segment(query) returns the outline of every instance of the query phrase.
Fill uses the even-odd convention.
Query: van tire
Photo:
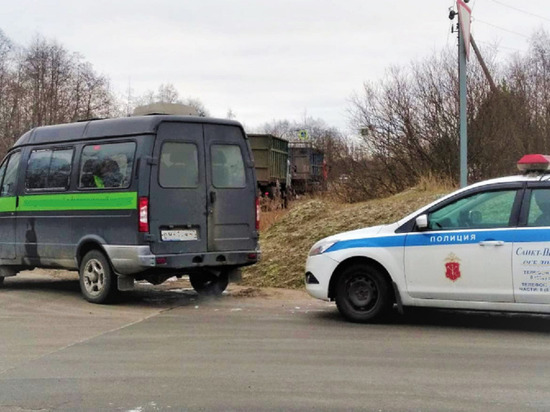
[[[220,296],[224,292],[227,287],[229,282],[228,273],[227,271],[221,271],[218,276],[214,273],[209,271],[205,271],[201,273],[188,275],[190,282],[193,288],[198,294],[206,296]]]
[[[111,302],[117,294],[118,290],[116,284],[116,276],[111,268],[108,260],[103,253],[97,250],[90,250],[83,258],[80,265],[79,276],[81,292],[86,300],[90,302],[99,304]]]
[[[337,281],[336,288],[336,305],[341,314],[348,320],[361,323],[376,322],[383,320],[389,313],[392,306],[391,291],[389,283],[379,269],[371,265],[359,264],[355,264],[345,269]]]
[[[4,279],[5,279],[4,277],[0,277],[0,288],[3,287]]]

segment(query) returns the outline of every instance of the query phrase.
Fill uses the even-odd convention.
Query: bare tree
[[[58,43],[37,36],[27,48],[14,45],[0,31],[0,129],[2,133],[0,149],[4,153],[22,133],[33,127],[44,125],[69,122],[88,118],[107,117],[116,112],[117,103],[109,89],[108,80],[103,76],[97,75],[90,64],[84,61],[80,55],[71,53]]]
[[[377,180],[390,191],[398,191],[415,184],[423,175],[433,175],[454,180],[458,178],[458,85],[456,69],[456,52],[451,49],[404,68],[391,68],[384,79],[377,83],[365,83],[363,93],[353,96],[350,109],[352,125],[359,130],[368,149],[366,160],[382,165],[384,177]],[[492,91],[479,65],[474,61],[469,65],[468,82],[469,164],[470,180],[478,180],[509,171],[514,163],[510,158],[516,156],[522,145],[522,139],[516,134],[522,130],[525,134],[529,129],[523,109],[527,94],[516,90],[505,90],[504,84],[510,84],[496,65],[495,60],[489,55],[489,65],[503,86],[496,93]],[[516,65],[514,70],[516,77],[530,72]],[[495,161],[495,152],[511,153]],[[548,86],[538,84],[541,89]],[[373,173],[378,173],[378,166]]]

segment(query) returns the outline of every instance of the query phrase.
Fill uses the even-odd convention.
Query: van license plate
[[[189,241],[198,240],[198,234],[196,229],[188,229],[184,230],[161,230],[161,237],[162,241]]]

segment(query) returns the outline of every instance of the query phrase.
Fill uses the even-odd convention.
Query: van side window
[[[70,181],[71,167],[74,149],[47,149],[33,150],[30,155],[28,163],[25,184],[26,189],[31,191],[38,190],[68,190]]]
[[[211,145],[212,182],[215,187],[220,188],[241,188],[245,186],[246,181],[244,163],[241,150],[238,145]]]
[[[1,197],[8,196],[13,196],[15,195],[17,175],[18,168],[20,157],[20,152],[17,152],[10,156],[5,172],[5,175],[3,179],[0,194]]]
[[[82,152],[80,163],[79,184],[79,188],[92,189],[121,188],[128,188],[130,185],[135,153],[136,144],[133,142],[120,143],[98,144],[85,146]]]
[[[167,188],[194,188],[198,186],[199,182],[198,151],[196,144],[186,143],[167,142],[162,145],[160,160],[159,175],[159,182],[162,187]]]

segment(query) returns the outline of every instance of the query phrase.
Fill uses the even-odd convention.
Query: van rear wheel
[[[99,304],[103,303],[107,303],[113,300],[118,291],[116,284],[116,276],[113,272],[107,259],[103,253],[97,250],[92,250],[85,255],[81,262],[79,274],[81,291],[85,299],[90,302]]]
[[[201,295],[208,296],[220,296],[227,287],[229,282],[228,278],[228,274],[225,270],[218,273],[207,271],[201,273],[189,275],[190,282],[195,291]]]

